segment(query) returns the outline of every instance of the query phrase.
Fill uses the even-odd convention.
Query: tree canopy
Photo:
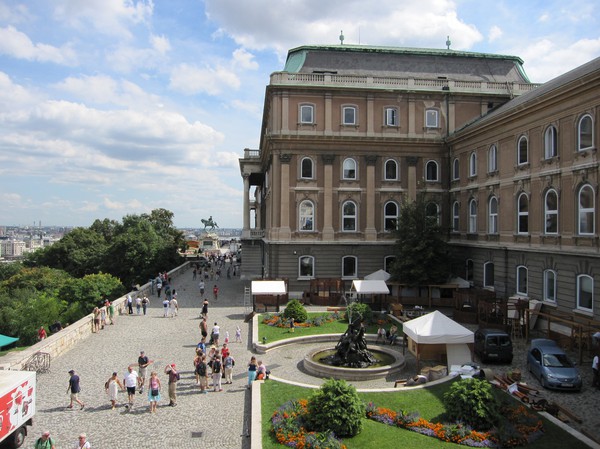
[[[447,281],[451,271],[451,260],[449,248],[443,231],[439,224],[437,215],[428,210],[427,203],[421,195],[416,201],[402,205],[396,235],[397,239],[395,247],[395,260],[391,268],[391,273],[394,279],[410,286],[414,286],[443,283]]]

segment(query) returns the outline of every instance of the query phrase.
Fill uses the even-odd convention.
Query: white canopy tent
[[[252,306],[253,311],[257,311],[257,305],[265,306],[267,304],[276,306],[278,312],[279,312],[280,302],[280,297],[286,295],[287,295],[287,289],[285,281],[281,280],[264,280],[260,281],[251,281],[251,292],[253,300]],[[259,296],[259,302],[262,304],[257,304],[257,296]],[[274,301],[270,298],[271,296],[275,298]]]
[[[391,276],[389,273],[382,269],[379,270],[368,275],[363,278],[366,280],[381,280],[385,281],[389,280]]]
[[[474,341],[474,333],[438,311],[436,311],[403,323],[403,331],[408,338],[408,349],[417,359],[417,368],[422,358],[440,359],[445,353],[447,357],[447,366],[460,365],[472,362],[472,348]]]
[[[355,291],[359,294],[389,294],[389,289],[384,280],[354,280],[351,287],[351,291]]]

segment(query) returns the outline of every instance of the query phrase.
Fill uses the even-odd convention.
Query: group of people
[[[54,439],[50,436],[50,431],[46,430],[42,434],[36,441],[33,449],[56,449],[56,443]],[[77,443],[74,443],[73,448],[78,449],[91,449],[91,445],[87,439],[87,435],[85,433],[81,433],[78,437]]]

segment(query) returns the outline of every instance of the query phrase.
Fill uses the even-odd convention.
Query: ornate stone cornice
[[[376,164],[377,160],[378,157],[375,155],[365,155],[364,158],[366,162],[367,166],[371,166]]]
[[[331,154],[322,154],[321,156],[323,163],[327,164],[331,164],[333,163],[335,159],[335,155]]]
[[[280,153],[279,158],[282,163],[286,163],[286,164],[290,162],[292,158],[292,155],[290,154],[281,154]]]
[[[418,162],[419,157],[415,156],[407,156],[406,159],[408,165],[411,166],[416,166]]]

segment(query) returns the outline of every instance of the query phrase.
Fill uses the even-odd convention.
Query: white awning
[[[389,273],[382,269],[379,270],[364,277],[365,280],[380,280],[387,281],[391,276]]]
[[[286,294],[286,287],[284,281],[252,281],[251,284],[252,295],[281,295]]]
[[[390,292],[388,287],[384,280],[354,280],[352,283],[351,290],[355,290],[358,294],[389,294]]]

